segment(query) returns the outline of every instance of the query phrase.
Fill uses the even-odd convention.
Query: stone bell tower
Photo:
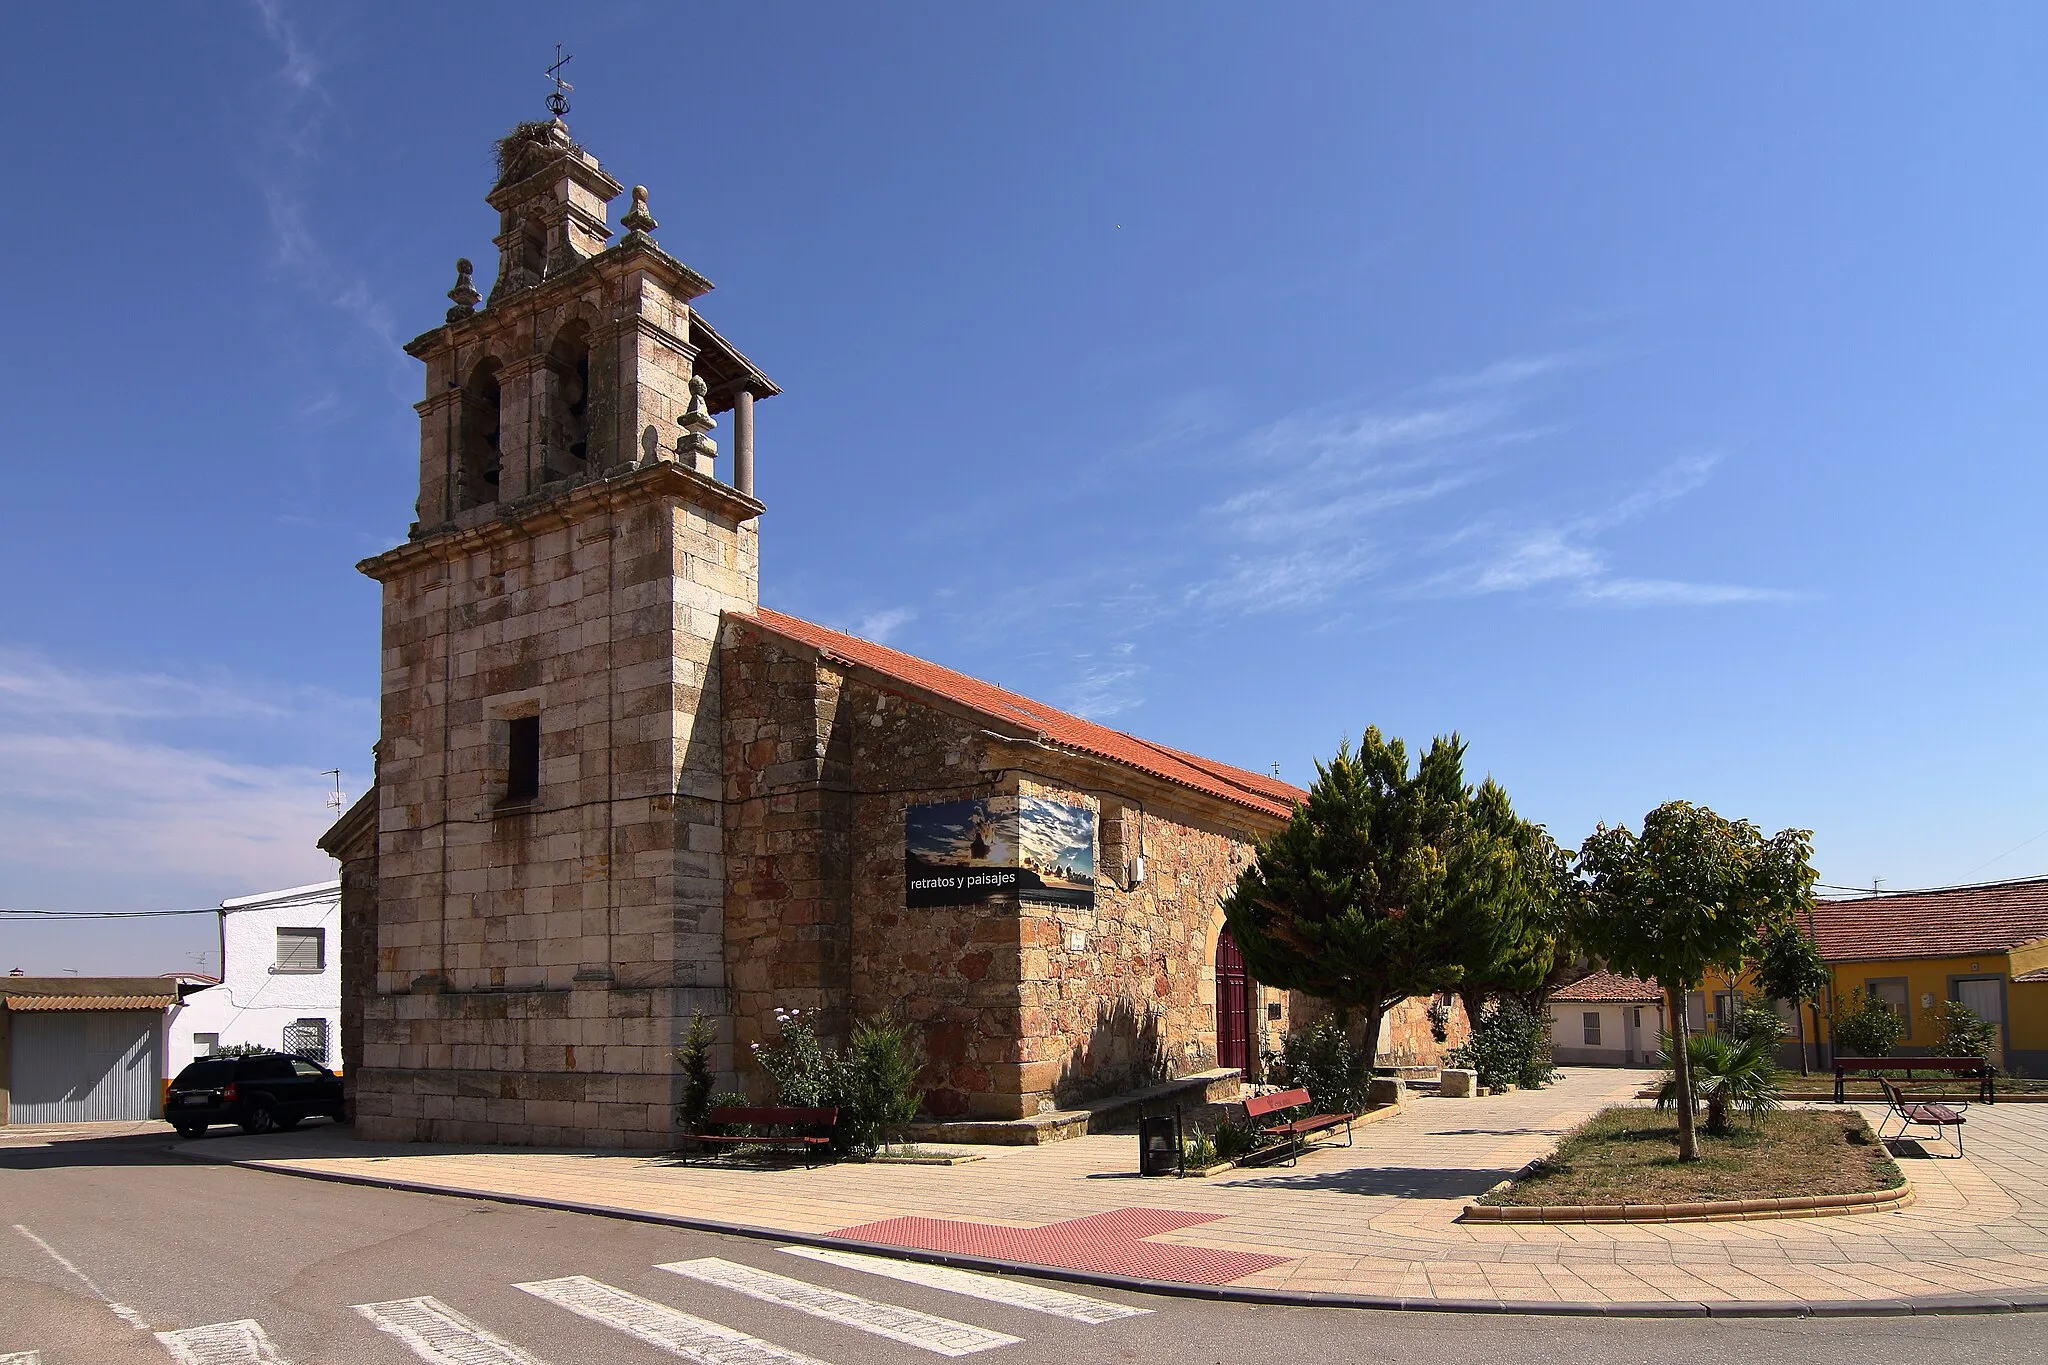
[[[645,189],[635,189],[616,244],[606,211],[623,189],[557,119],[521,125],[498,144],[496,275],[485,301],[462,260],[444,322],[405,347],[425,365],[417,517],[406,543],[359,566],[382,586],[382,708],[377,787],[377,859],[373,970],[362,983],[363,1050],[354,1085],[358,1132],[367,1138],[659,1146],[669,1142],[678,1098],[671,1051],[693,1012],[724,1013],[720,702],[715,650],[722,613],[757,605],[757,502],[752,495],[752,401],[779,391],[695,311],[710,282],[655,245]],[[731,477],[718,477],[717,414],[733,413]]]

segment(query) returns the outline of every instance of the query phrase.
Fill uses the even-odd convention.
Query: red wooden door
[[[1218,1066],[1249,1072],[1251,982],[1235,940],[1226,926],[1219,937],[1215,959],[1217,1051]]]

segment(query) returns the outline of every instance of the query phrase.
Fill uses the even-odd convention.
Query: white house
[[[1552,993],[1550,1000],[1550,1024],[1553,1059],[1560,1065],[1649,1066],[1661,1052],[1660,1038],[1666,1027],[1663,992],[1656,982],[1597,971]]]
[[[340,1061],[339,880],[227,900],[219,908],[222,971],[220,985],[189,994],[171,1013],[168,1025],[167,1074],[173,1075],[188,1062],[229,1044],[252,1044],[303,1055],[335,1068]]]

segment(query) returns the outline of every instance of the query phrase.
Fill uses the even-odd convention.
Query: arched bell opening
[[[497,502],[500,479],[501,394],[498,362],[488,358],[479,362],[463,387],[461,418],[461,459],[458,482],[457,511]]]
[[[547,417],[544,479],[551,480],[577,476],[589,467],[592,384],[588,325],[579,320],[566,324],[556,336],[546,358],[547,392]]]

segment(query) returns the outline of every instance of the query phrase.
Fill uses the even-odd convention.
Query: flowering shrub
[[[835,1104],[837,1059],[827,1052],[803,1011],[776,1009],[775,1016],[780,1032],[780,1043],[770,1048],[754,1044],[755,1059],[776,1083],[780,1104],[793,1107],[825,1107]]]
[[[916,1085],[918,1067],[906,1028],[879,1018],[855,1025],[845,1054],[826,1048],[802,1010],[776,1010],[780,1039],[773,1047],[754,1046],[754,1057],[775,1082],[780,1104],[795,1107],[836,1107],[840,1111],[834,1149],[872,1155],[886,1138],[889,1129],[913,1120],[921,1097]]]

